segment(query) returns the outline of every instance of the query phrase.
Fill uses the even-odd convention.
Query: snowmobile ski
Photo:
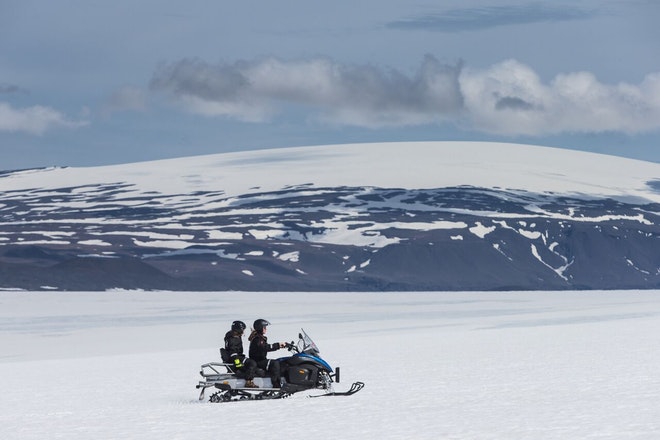
[[[338,396],[349,396],[354,394],[358,392],[363,388],[365,384],[363,382],[357,381],[359,382],[355,382],[351,385],[350,389],[344,392],[331,392],[323,394],[310,396],[308,397],[313,397]]]

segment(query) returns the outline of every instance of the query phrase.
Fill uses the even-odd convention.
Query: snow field
[[[319,438],[368,439],[660,439],[660,318],[660,291],[611,292],[389,293],[266,293],[118,292],[92,293],[0,292],[0,439],[197,439],[201,437],[293,437],[309,431]],[[286,400],[216,404],[196,400],[199,364],[218,360],[217,348],[232,319],[242,319],[249,324],[259,316],[271,320],[270,341],[294,340],[302,326],[319,346],[322,356],[332,365],[342,368],[342,382],[335,387],[343,391],[355,380],[365,381],[366,387],[352,397],[308,399],[304,392]]]

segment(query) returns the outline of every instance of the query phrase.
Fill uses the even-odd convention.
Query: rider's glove
[[[243,366],[242,362],[241,362],[240,358],[236,358],[235,360],[234,358],[234,364],[236,368],[242,368]]]

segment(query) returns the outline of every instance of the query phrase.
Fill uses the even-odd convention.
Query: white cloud
[[[640,84],[603,84],[590,72],[562,73],[546,84],[532,68],[514,60],[505,61],[482,70],[464,69],[461,64],[453,65],[442,64],[431,56],[426,56],[415,73],[408,75],[396,70],[367,65],[347,65],[323,58],[293,61],[285,61],[274,58],[213,65],[197,59],[186,59],[158,68],[151,82],[152,90],[170,93],[187,111],[208,116],[219,116],[254,122],[267,121],[291,105],[306,107],[311,118],[326,123],[376,128],[422,125],[451,122],[470,130],[513,136],[522,135],[534,136],[572,132],[608,132],[640,133],[660,129],[660,73],[649,74]]]
[[[69,120],[61,113],[49,107],[41,106],[35,106],[23,108],[14,108],[8,103],[4,102],[0,102],[0,132],[21,132],[31,134],[40,135],[50,129],[59,127],[70,128],[75,128],[87,125],[87,121],[73,121]]]
[[[618,131],[632,134],[660,129],[660,73],[648,75],[639,85],[622,83],[613,85],[603,84],[590,72],[580,72],[557,75],[550,83],[544,84],[532,69],[514,60],[509,60],[482,71],[464,71],[460,79],[461,89],[465,98],[466,113],[473,128],[485,132],[509,135],[542,135],[566,132],[597,132]]]
[[[151,82],[152,89],[168,92],[177,98],[189,111],[209,116],[226,116],[248,121],[262,121],[271,117],[287,105],[301,105],[315,110],[317,119],[338,124],[371,127],[413,125],[432,123],[461,109],[462,99],[458,85],[459,66],[442,65],[432,57],[427,56],[416,74],[410,77],[392,69],[382,69],[368,65],[343,65],[327,59],[315,59],[289,62],[271,58],[250,62],[238,62],[231,65],[211,65],[199,60],[184,60],[159,68]]]

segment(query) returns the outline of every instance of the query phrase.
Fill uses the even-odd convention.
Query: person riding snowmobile
[[[232,323],[231,330],[226,333],[224,338],[225,344],[225,349],[228,356],[236,371],[244,374],[246,380],[245,387],[248,388],[257,388],[257,385],[253,381],[257,365],[255,361],[245,356],[243,349],[242,337],[247,325],[243,322],[238,320]]]
[[[273,351],[286,347],[286,343],[275,343],[269,344],[265,335],[267,326],[271,323],[264,319],[258,319],[254,321],[253,330],[248,339],[250,341],[249,354],[249,358],[255,361],[258,368],[260,368],[268,372],[270,376],[273,388],[280,388],[280,373],[281,367],[279,360],[267,359],[267,353]]]

